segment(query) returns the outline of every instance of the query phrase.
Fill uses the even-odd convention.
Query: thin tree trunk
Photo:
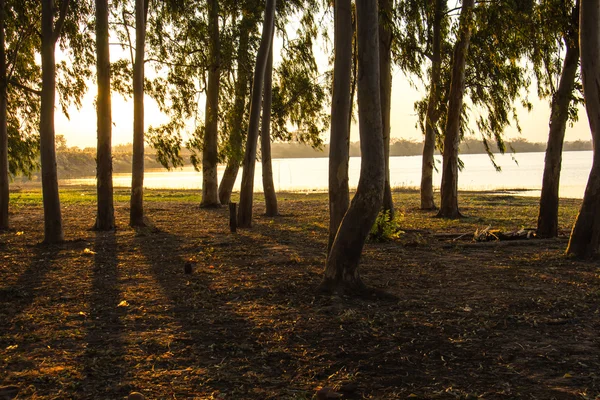
[[[353,36],[352,5],[350,0],[335,0],[334,29],[334,50],[335,54],[334,65],[333,92],[331,114],[331,126],[329,160],[329,233],[328,250],[330,250],[335,238],[340,224],[349,206],[349,179],[348,175],[350,126],[352,109],[351,88],[353,57]]]
[[[134,112],[133,135],[132,179],[132,187],[130,205],[130,226],[145,226],[143,202],[144,160],[144,67],[145,47],[146,25],[146,15],[147,9],[144,0],[136,0],[136,41],[135,60],[133,70],[133,92]]]
[[[391,54],[392,36],[391,27],[392,25],[391,16],[393,12],[393,0],[379,0],[379,51],[380,73],[380,86],[381,106],[384,148],[385,170],[385,179],[383,203],[383,210],[389,212],[390,221],[394,219],[394,207],[391,189],[389,161],[390,153],[390,140],[391,128],[390,123],[391,103],[392,81],[392,71]]]
[[[218,160],[218,121],[219,99],[220,59],[219,18],[219,6],[217,0],[208,0],[209,14],[209,33],[210,41],[209,50],[211,61],[208,74],[207,95],[205,115],[205,130],[203,151],[202,168],[203,178],[201,207],[219,207],[218,182],[217,172]]]
[[[420,193],[421,195],[421,209],[426,210],[433,210],[437,209],[434,199],[433,183],[434,157],[436,138],[436,128],[439,117],[439,102],[441,78],[441,25],[443,20],[445,4],[447,0],[436,0],[433,25],[432,62],[430,80],[430,85],[426,115],[425,128],[425,134],[422,161],[422,172]]]
[[[63,26],[54,27],[54,0],[42,0],[41,46],[42,78],[42,88],[40,118],[40,146],[44,216],[44,243],[56,243],[64,240],[58,185],[55,144],[55,129],[54,125],[55,97],[55,44]],[[68,5],[68,0],[63,0],[59,22],[64,20],[64,14]]]
[[[553,96],[550,121],[549,135],[546,152],[539,212],[538,218],[537,235],[544,238],[557,237],[558,231],[559,187],[563,146],[568,117],[569,108],[573,94],[575,79],[577,74],[579,58],[579,51],[577,34],[576,30],[571,37],[565,37],[566,45],[566,53],[558,89]],[[578,8],[572,12],[578,14]]]
[[[356,2],[358,36],[358,98],[361,153],[361,171],[356,193],[347,212],[342,221],[328,257],[321,289],[327,292],[344,293],[356,293],[364,290],[365,286],[360,277],[358,266],[364,243],[382,205],[385,180],[385,163],[384,159],[379,74],[379,62],[378,13],[377,0],[365,0]]]
[[[246,98],[248,94],[248,85],[251,73],[248,49],[250,31],[252,27],[251,20],[247,17],[243,17],[241,23],[239,45],[237,55],[237,63],[238,67],[237,78],[235,85],[235,95],[233,117],[230,121],[232,127],[229,139],[229,157],[225,171],[219,186],[219,197],[221,204],[229,204],[232,191],[238,174],[239,168],[243,155],[243,139],[244,135],[243,124],[244,119]]]
[[[460,130],[461,115],[465,85],[465,76],[466,62],[470,41],[472,25],[474,0],[463,0],[459,26],[459,37],[454,49],[452,76],[449,98],[448,113],[445,130],[443,157],[443,166],[441,192],[441,203],[438,217],[449,218],[457,218],[461,217],[458,206],[458,151],[461,137]]]
[[[237,217],[238,221],[238,227],[243,228],[249,228],[252,224],[252,213],[255,165],[256,159],[256,152],[260,118],[262,90],[265,71],[274,29],[275,10],[276,0],[266,0],[266,6],[261,41],[258,52],[254,75],[249,123],[243,167],[242,183],[240,193],[240,203]]]
[[[97,108],[97,215],[94,228],[98,230],[111,230],[115,228],[112,173],[112,157],[111,153],[112,137],[111,97],[110,82],[109,26],[108,21],[108,0],[96,0],[96,40],[97,62],[97,83],[98,87]]]
[[[581,70],[586,108],[593,141],[593,161],[581,208],[572,232],[568,247],[567,253],[578,258],[594,258],[600,256],[600,207],[597,206],[600,202],[600,1],[582,0],[580,7],[580,36]]]
[[[262,121],[261,142],[261,152],[262,172],[263,186],[266,210],[266,216],[272,217],[278,215],[278,208],[277,199],[273,179],[273,175],[271,151],[271,128],[272,88],[273,58],[273,47],[271,44],[265,74],[264,83]]]
[[[8,159],[7,111],[7,75],[5,45],[5,20],[6,16],[5,9],[5,0],[0,0],[0,231],[9,230],[9,182]]]

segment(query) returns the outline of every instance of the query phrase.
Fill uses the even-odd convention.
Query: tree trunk
[[[44,243],[56,243],[64,240],[58,185],[55,144],[55,129],[54,125],[55,97],[55,44],[61,30],[54,31],[54,4],[53,0],[42,0],[41,48],[42,76],[42,88],[40,118],[40,146],[44,218]],[[67,2],[66,6],[60,7],[66,11]]]
[[[248,47],[250,31],[252,28],[251,20],[247,17],[243,17],[241,23],[239,45],[237,55],[237,79],[235,85],[235,93],[233,117],[230,121],[232,127],[229,139],[229,156],[226,168],[219,187],[219,197],[221,204],[229,204],[231,195],[237,176],[239,168],[243,155],[243,138],[244,134],[243,125],[246,99],[248,92],[248,87],[251,71],[249,65]]]
[[[461,115],[465,85],[465,77],[466,61],[470,40],[472,26],[474,0],[463,0],[459,26],[459,36],[454,49],[451,84],[449,97],[448,114],[446,122],[443,155],[443,166],[441,192],[441,203],[438,217],[449,218],[457,218],[461,217],[458,206],[458,151],[461,137],[460,130]]]
[[[598,205],[600,201],[600,1],[582,0],[580,7],[580,37],[581,71],[586,108],[593,141],[593,161],[581,208],[572,232],[568,247],[567,253],[578,258],[596,258],[600,253],[600,209]]]
[[[8,145],[7,122],[7,75],[5,45],[5,20],[6,16],[5,9],[5,0],[0,0],[0,231],[9,230],[9,182],[8,159]]]
[[[364,243],[382,205],[385,180],[385,163],[384,159],[379,74],[379,62],[378,13],[377,0],[364,0],[356,2],[357,15],[358,63],[358,97],[361,156],[361,171],[356,193],[347,212],[342,221],[328,257],[321,289],[327,292],[344,293],[356,293],[364,290],[365,286],[360,277],[358,266]]]
[[[112,137],[111,97],[110,80],[109,28],[108,19],[108,0],[96,0],[96,41],[97,63],[97,83],[98,87],[97,108],[97,215],[94,228],[98,230],[111,230],[115,228],[112,173],[112,157],[111,153]]]
[[[439,102],[441,79],[441,26],[444,16],[444,10],[447,0],[436,0],[435,6],[433,26],[432,61],[428,102],[426,114],[425,129],[425,134],[422,161],[422,172],[420,193],[421,195],[421,209],[426,210],[433,210],[437,209],[434,199],[433,185],[434,157],[436,138],[436,128],[439,117]]]
[[[274,186],[271,151],[271,132],[270,128],[271,122],[272,94],[273,53],[273,47],[271,44],[265,74],[264,83],[262,121],[261,144],[262,176],[266,210],[266,216],[272,217],[278,215],[278,209],[277,198]]]
[[[558,89],[554,95],[552,101],[549,134],[546,152],[539,212],[538,218],[537,235],[543,238],[549,238],[558,236],[559,181],[560,177],[563,145],[568,118],[569,107],[573,96],[574,84],[578,69],[579,55],[578,39],[575,30],[571,37],[565,37],[566,47],[566,53]],[[578,14],[578,10],[572,12]]]
[[[261,105],[262,89],[264,81],[264,75],[271,45],[274,27],[275,11],[276,0],[266,0],[266,6],[260,46],[258,51],[253,83],[252,96],[250,107],[250,113],[248,130],[243,167],[242,181],[240,193],[240,203],[237,217],[238,221],[238,227],[243,228],[249,228],[252,224],[252,213],[255,165],[256,159],[256,151],[259,128]]]
[[[392,35],[391,28],[392,24],[393,0],[379,0],[379,40],[380,84],[381,108],[384,148],[385,170],[385,179],[383,203],[383,210],[389,212],[390,221],[394,219],[394,207],[391,189],[390,178],[389,160],[390,154],[390,140],[391,128],[390,123],[392,80],[392,70],[391,55]]]
[[[209,36],[210,40],[209,51],[211,62],[208,74],[207,94],[205,114],[205,130],[203,151],[202,168],[203,178],[201,207],[219,207],[218,182],[217,172],[218,160],[218,123],[219,101],[220,59],[219,18],[219,8],[217,0],[208,0],[209,14]]]
[[[329,231],[328,252],[332,246],[341,222],[349,206],[349,179],[348,175],[350,126],[352,107],[352,100],[350,96],[353,58],[353,35],[352,6],[350,0],[336,0],[334,14],[334,48],[335,56],[334,63],[333,92],[331,114],[331,126],[329,160]]]
[[[136,16],[136,41],[135,60],[133,68],[133,93],[134,111],[133,134],[132,178],[132,187],[130,205],[130,226],[145,226],[144,216],[143,201],[144,161],[144,67],[145,47],[146,25],[146,16],[147,8],[144,0],[136,0],[135,8]]]

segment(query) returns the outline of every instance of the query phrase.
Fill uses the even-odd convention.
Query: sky
[[[416,126],[417,118],[414,108],[414,103],[425,95],[425,89],[412,87],[402,72],[395,70],[393,74],[392,102],[391,107],[391,137],[418,141],[422,141],[422,134]],[[97,88],[92,82],[82,102],[82,107],[79,111],[74,107],[69,108],[70,121],[61,113],[58,105],[55,117],[56,135],[62,135],[66,138],[68,146],[75,146],[81,148],[96,146],[96,112],[94,104]],[[522,137],[531,142],[547,142],[550,108],[547,100],[538,100],[535,88],[530,88],[530,100],[534,106],[532,112],[527,112],[524,108],[519,109],[519,118],[522,131],[521,136],[514,127],[508,127],[505,133],[507,140]],[[113,145],[131,143],[133,135],[133,102],[113,93],[112,100],[113,136]],[[565,141],[590,140],[591,136],[586,113],[584,108],[580,108],[579,121],[572,127],[567,127]],[[146,128],[167,122],[168,118],[162,114],[152,99],[146,96],[145,101],[145,124]],[[327,67],[327,50],[314,48],[321,74]],[[126,55],[119,46],[111,46],[111,59],[114,61]],[[275,54],[275,64],[277,64],[282,44],[281,38],[276,38],[274,50]],[[359,137],[358,128],[355,123],[351,130],[351,141],[358,141]],[[146,75],[151,76],[153,68],[146,67]],[[323,139],[328,142],[328,133]],[[204,111],[204,105],[199,108]],[[475,115],[470,119],[475,121]]]

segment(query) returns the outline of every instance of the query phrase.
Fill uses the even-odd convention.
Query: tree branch
[[[66,16],[70,0],[62,0],[60,8],[60,14],[54,29],[53,36],[53,43],[57,42],[61,34],[66,18]]]
[[[33,89],[20,83],[14,79],[9,79],[8,82],[10,84],[26,91],[37,95],[40,96],[42,95],[42,91],[40,90]]]

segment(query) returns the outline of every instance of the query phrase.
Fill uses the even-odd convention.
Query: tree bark
[[[582,0],[580,6],[580,36],[581,70],[586,109],[591,130],[593,145],[593,162],[580,211],[572,231],[567,253],[577,258],[597,258],[600,253],[600,205],[600,1]]]
[[[208,0],[209,16],[209,36],[210,40],[209,51],[211,62],[208,74],[207,95],[205,113],[205,130],[203,151],[202,168],[203,178],[201,207],[220,207],[218,191],[218,179],[217,175],[218,157],[218,123],[219,101],[220,59],[219,16],[219,6],[217,0]]]
[[[384,148],[385,170],[385,179],[383,203],[383,210],[389,212],[390,221],[394,219],[394,207],[391,189],[389,161],[390,153],[390,140],[391,128],[390,123],[391,103],[392,81],[391,47],[393,38],[391,28],[392,25],[391,16],[393,12],[393,0],[379,0],[379,40],[380,84],[381,108]]]
[[[54,0],[42,0],[41,48],[42,74],[42,88],[40,118],[40,146],[44,216],[44,243],[55,243],[64,241],[58,185],[55,143],[54,110],[55,106],[55,44],[60,34],[61,25],[54,29]],[[61,11],[65,13],[68,6],[68,0],[63,0]],[[64,14],[60,15],[59,21],[64,21]]]
[[[112,126],[111,103],[110,74],[109,34],[108,13],[108,0],[96,0],[96,41],[97,63],[97,83],[98,87],[97,108],[97,215],[94,228],[98,230],[111,230],[115,228],[112,173]]]
[[[578,33],[575,29],[570,35],[565,37],[566,47],[566,52],[558,88],[552,99],[549,134],[546,152],[537,229],[537,236],[544,238],[558,237],[559,183],[560,179],[563,145],[568,118],[569,107],[572,100],[575,80],[577,74],[579,59]],[[578,16],[578,7],[572,12]]]
[[[383,142],[379,72],[379,60],[378,13],[377,0],[366,0],[356,2],[357,15],[358,61],[358,99],[361,154],[361,171],[356,193],[346,214],[343,219],[328,256],[323,280],[320,288],[326,292],[343,293],[356,293],[364,290],[365,286],[360,277],[358,266],[364,243],[382,205],[385,180],[385,164],[383,150]]]
[[[237,78],[235,85],[234,114],[230,122],[232,125],[229,141],[230,153],[225,171],[219,186],[219,199],[222,205],[230,202],[232,190],[236,180],[243,155],[243,136],[244,138],[243,126],[246,98],[248,94],[248,87],[251,71],[249,65],[249,56],[248,52],[250,28],[253,28],[249,17],[243,17],[241,23],[239,43],[237,58],[238,69]]]
[[[438,217],[449,218],[458,218],[462,216],[458,207],[458,151],[461,138],[460,131],[461,115],[465,85],[465,75],[466,63],[472,28],[474,0],[463,0],[459,26],[459,36],[454,49],[451,84],[449,97],[448,114],[446,122],[443,155],[443,166],[441,192],[441,203]]]
[[[137,227],[145,226],[143,202],[144,160],[144,62],[145,52],[146,18],[147,8],[144,0],[136,0],[135,6],[136,20],[136,39],[135,60],[133,68],[133,95],[134,111],[133,134],[132,177],[132,187],[130,205],[130,226]]]
[[[252,224],[252,211],[255,167],[257,142],[259,130],[262,90],[265,71],[274,29],[275,10],[276,0],[266,0],[265,14],[260,46],[258,51],[253,83],[252,96],[250,107],[250,112],[249,123],[243,167],[242,181],[240,193],[240,202],[238,212],[238,227],[243,228],[249,228]]]
[[[351,114],[352,108],[351,89],[353,57],[353,34],[352,5],[350,0],[336,0],[334,13],[334,65],[333,92],[331,112],[330,144],[329,157],[329,229],[328,252],[332,246],[341,222],[349,206],[349,179],[348,175],[349,161],[349,146]]]
[[[9,229],[9,181],[8,158],[7,110],[7,74],[5,44],[5,20],[6,16],[5,9],[5,0],[0,0],[0,231]]]
[[[433,210],[437,209],[434,199],[433,184],[433,173],[435,165],[434,157],[436,138],[436,128],[439,117],[439,102],[441,79],[441,45],[442,41],[441,34],[441,26],[444,16],[444,10],[447,0],[436,0],[435,5],[433,25],[433,40],[432,47],[430,83],[425,125],[425,132],[422,161],[422,172],[420,192],[421,198],[421,209],[426,210]]]
[[[271,44],[265,74],[264,83],[262,121],[261,142],[262,177],[266,211],[265,215],[271,217],[279,215],[278,210],[277,198],[274,186],[271,151],[271,128],[272,88],[273,58],[273,47]]]

